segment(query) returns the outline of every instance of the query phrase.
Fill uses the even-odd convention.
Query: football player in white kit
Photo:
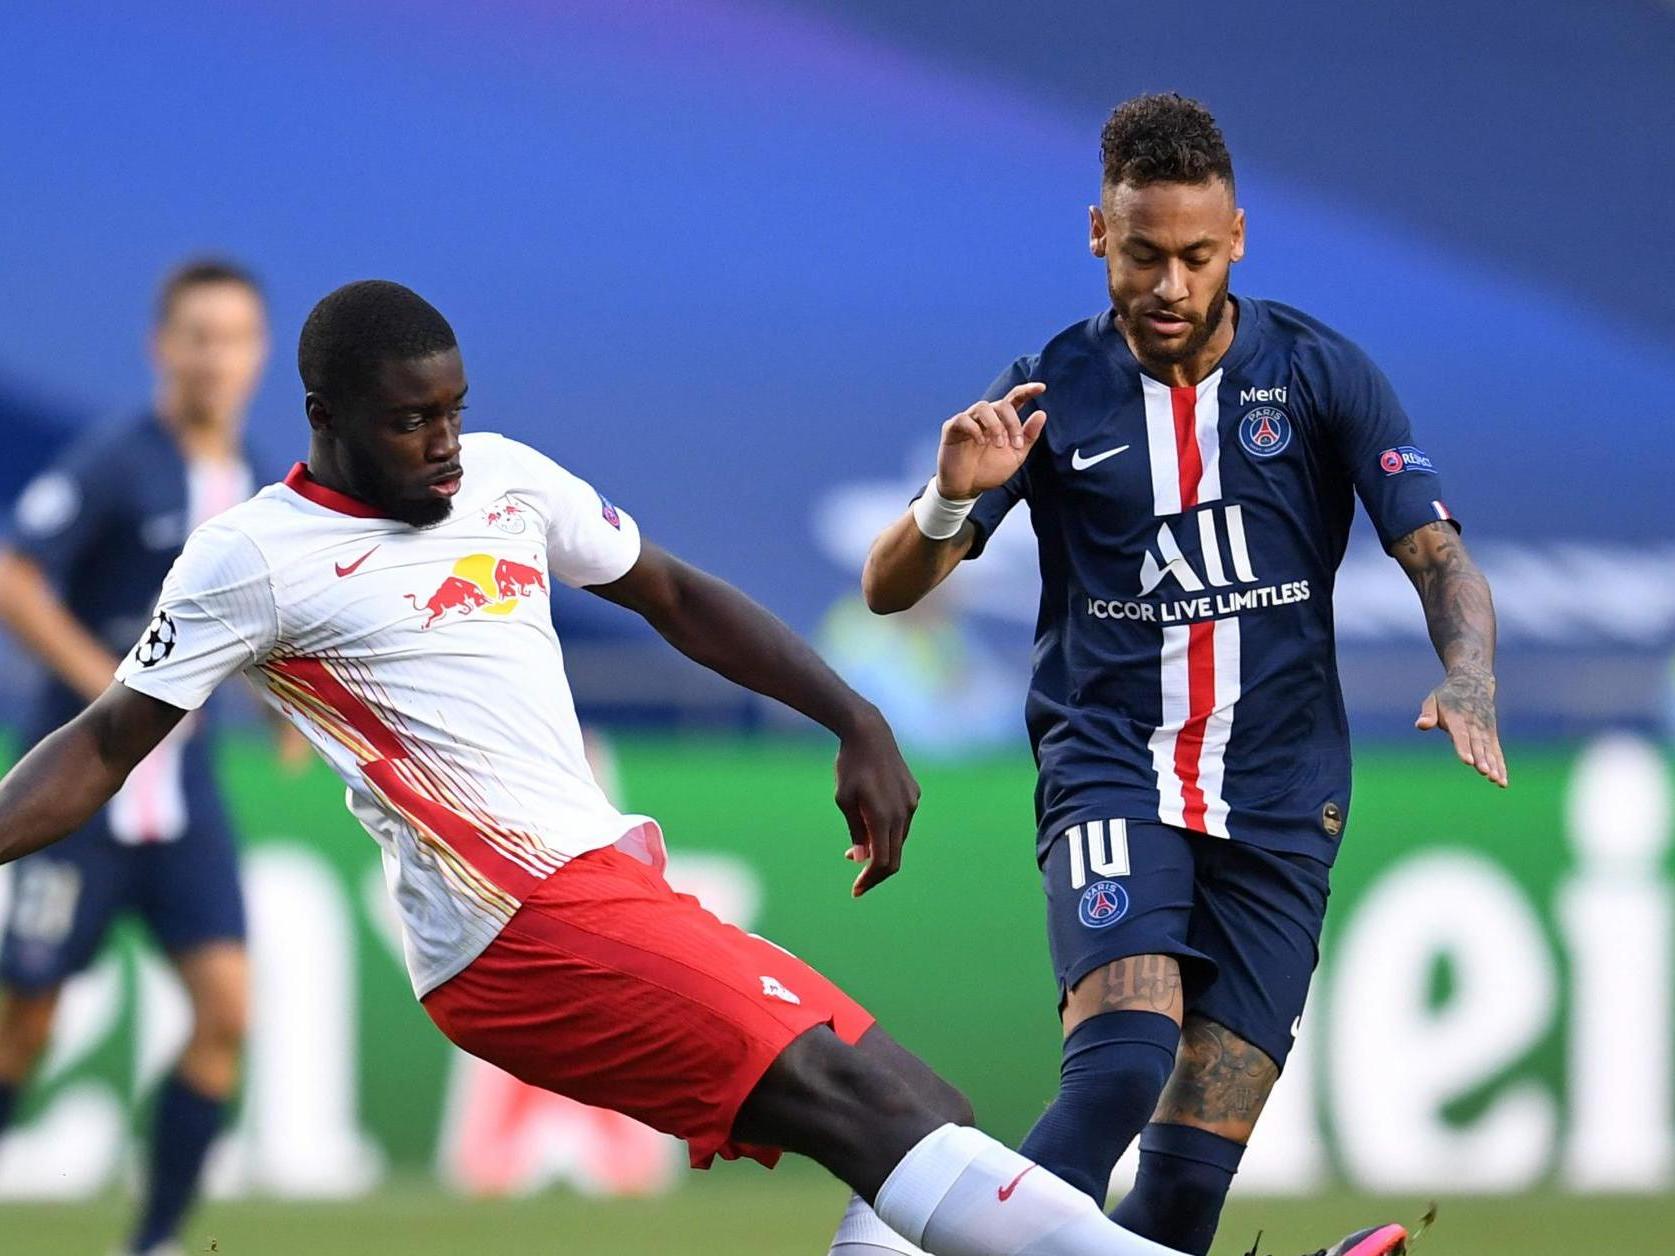
[[[241,671],[346,780],[348,806],[380,846],[416,995],[453,1042],[535,1085],[625,1113],[688,1140],[694,1165],[743,1154],[771,1165],[785,1148],[812,1157],[856,1190],[832,1249],[850,1255],[923,1249],[952,1256],[1169,1253],[1109,1222],[1089,1198],[976,1130],[965,1098],[884,1034],[861,1007],[796,957],[721,922],[662,880],[662,834],[649,818],[619,814],[592,780],[546,596],[548,574],[640,612],[677,649],[732,680],[797,708],[838,735],[837,791],[862,894],[896,871],[919,792],[885,721],[784,625],[741,593],[643,541],[633,519],[538,451],[496,435],[460,432],[467,382],[453,331],[437,311],[399,284],[365,280],[333,291],[309,315],[299,349],[312,446],[288,477],[195,531],[166,581],[155,619],[101,698],[41,743],[0,782],[0,863],[56,841],[105,802],[137,762],[224,679]]]

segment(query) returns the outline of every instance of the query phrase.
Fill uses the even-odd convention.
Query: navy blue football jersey
[[[987,395],[993,400],[1026,379],[1045,382],[1048,423],[1022,468],[1008,483],[983,495],[972,512],[975,558],[1011,506],[1026,500],[1038,541],[1042,586],[1026,718],[1039,769],[1037,811],[1042,848],[1067,826],[1097,817],[1155,820],[1203,833],[1332,860],[1348,816],[1350,790],[1349,734],[1336,668],[1331,594],[1359,496],[1386,546],[1428,522],[1451,519],[1432,460],[1419,448],[1390,383],[1358,347],[1320,322],[1279,303],[1238,297],[1235,340],[1215,371],[1196,386],[1172,387],[1144,375],[1109,312],[1070,327],[1000,376]]]
[[[119,659],[130,649],[150,621],[162,583],[194,523],[248,497],[256,485],[248,452],[243,462],[208,468],[189,466],[172,436],[154,414],[146,413],[87,432],[23,490],[14,506],[3,544],[38,565],[72,614]],[[54,678],[48,678],[25,722],[24,734],[31,743],[80,712],[86,701]]]

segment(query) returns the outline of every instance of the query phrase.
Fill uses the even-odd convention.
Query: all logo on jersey
[[[1239,439],[1245,450],[1254,457],[1267,458],[1279,454],[1289,445],[1292,434],[1292,423],[1284,411],[1274,406],[1260,406],[1246,413],[1239,425]]]
[[[1083,925],[1090,928],[1100,929],[1116,925],[1127,913],[1130,902],[1127,892],[1118,882],[1111,880],[1100,880],[1088,886],[1081,896],[1078,906],[1078,917]]]
[[[171,655],[178,639],[178,628],[166,611],[159,609],[134,650],[134,656],[141,665],[149,668],[162,662]]]
[[[1207,620],[1309,600],[1311,592],[1308,580],[1296,580],[1256,587],[1260,578],[1254,568],[1241,505],[1207,506],[1180,520],[1160,523],[1155,543],[1142,556],[1138,591],[1128,599],[1087,596],[1086,612],[1097,619],[1169,624]],[[1177,538],[1176,528],[1196,527],[1199,543],[1196,561],[1188,557]],[[1174,588],[1164,587],[1172,579]]]
[[[1218,511],[1212,507],[1201,510],[1196,516],[1203,570],[1202,576],[1185,557],[1169,523],[1160,524],[1155,550],[1148,549],[1142,561],[1140,586],[1137,596],[1144,597],[1156,590],[1166,577],[1173,576],[1183,590],[1190,593],[1202,592],[1207,587],[1226,587],[1236,583],[1255,583],[1258,578],[1253,570],[1245,531],[1241,506],[1233,504]],[[1221,538],[1223,531],[1226,535],[1228,551],[1224,562]],[[1218,526],[1218,513],[1225,522]]]
[[[1379,465],[1388,477],[1410,471],[1433,475],[1437,473],[1432,459],[1421,450],[1413,446],[1409,445],[1391,448],[1379,453]]]
[[[486,615],[503,617],[511,614],[523,598],[547,591],[546,577],[541,567],[478,552],[454,562],[451,573],[429,597],[423,599],[412,593],[404,595],[418,611],[425,611],[426,617],[420,628],[427,630],[448,618],[451,614],[470,615],[480,609]]]
[[[509,535],[521,535],[527,526],[525,518],[527,510],[511,497],[503,497],[484,510],[484,518],[486,523]]]

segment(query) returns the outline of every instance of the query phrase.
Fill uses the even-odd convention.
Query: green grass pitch
[[[523,1200],[463,1202],[417,1180],[396,1184],[363,1201],[334,1204],[211,1202],[198,1213],[188,1231],[188,1253],[234,1256],[519,1256],[822,1256],[845,1195],[842,1189],[807,1168],[786,1166],[771,1178],[745,1167],[690,1178],[674,1195],[659,1200],[598,1202],[556,1190]],[[1418,1249],[1418,1256],[1648,1256],[1668,1250],[1675,1227],[1675,1198],[1587,1199],[1537,1195],[1495,1200],[1443,1198],[1438,1226]],[[1368,1200],[1340,1195],[1314,1201],[1237,1200],[1230,1206],[1214,1256],[1243,1256],[1258,1228],[1266,1230],[1262,1252],[1290,1256],[1313,1251],[1361,1225],[1388,1219],[1412,1220],[1423,1211],[1423,1200]],[[127,1214],[123,1200],[109,1198],[85,1205],[0,1204],[0,1250],[10,1256],[100,1256],[114,1248]]]

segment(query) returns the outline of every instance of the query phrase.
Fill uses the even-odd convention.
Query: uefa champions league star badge
[[[174,622],[166,611],[158,610],[134,651],[135,658],[143,666],[148,668],[165,660],[172,652],[178,638],[178,631]]]

